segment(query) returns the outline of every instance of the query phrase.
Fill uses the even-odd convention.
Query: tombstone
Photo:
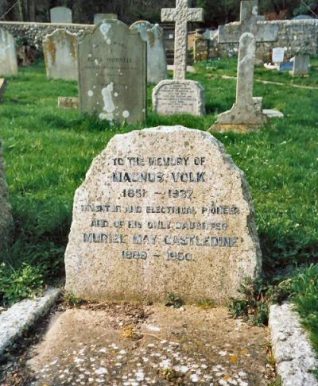
[[[5,30],[0,28],[0,76],[12,76],[17,75],[18,71],[17,59],[16,50],[15,40],[9,32]]]
[[[245,0],[240,3],[241,7],[240,14],[240,22],[234,22],[223,26],[219,26],[219,32],[218,36],[219,40],[219,43],[238,43],[240,38],[243,33],[248,32],[252,33],[255,37],[257,42],[272,42],[277,40],[279,26],[274,24],[258,24],[258,21],[264,21],[264,17],[258,15],[258,0]]]
[[[118,20],[108,20],[95,27],[93,31],[86,34],[79,41],[79,78],[80,108],[82,112],[98,115],[100,119],[109,121],[110,123],[127,121],[129,123],[141,122],[145,119],[146,113],[146,43],[142,41],[138,33],[130,30],[125,24]]]
[[[276,47],[272,49],[272,63],[279,65],[284,62],[285,53],[285,49],[281,47]]]
[[[61,6],[59,7],[55,7],[51,9],[50,10],[50,17],[51,23],[61,23],[65,24],[72,23],[72,10],[66,7]]]
[[[130,29],[137,31],[140,35],[141,39],[147,43],[147,79],[148,83],[157,83],[162,80],[167,78],[167,65],[166,56],[163,44],[163,31],[161,27],[157,24],[153,25],[147,21],[138,21],[130,26]]]
[[[116,20],[118,19],[118,15],[117,14],[109,13],[99,13],[94,15],[94,24],[97,25],[103,21],[103,20],[107,20],[111,19]]]
[[[294,76],[303,76],[308,75],[309,71],[310,61],[310,57],[309,55],[301,54],[296,54],[293,62],[293,66],[291,74]]]
[[[77,35],[63,29],[57,29],[52,34],[46,35],[43,41],[43,47],[46,69],[47,79],[78,80],[78,62]]]
[[[2,101],[4,93],[6,89],[7,85],[7,81],[5,79],[1,78],[0,79],[0,102]]]
[[[188,38],[187,29],[187,23],[191,21],[203,21],[203,9],[199,8],[189,8],[189,0],[176,0],[176,8],[170,9],[162,9],[161,14],[161,20],[164,22],[175,22],[175,40],[174,63],[174,79],[161,81],[153,91],[153,108],[157,113],[165,115],[182,114],[204,115],[205,111],[204,90],[200,83],[190,80],[186,80],[187,58],[187,43]]]
[[[66,278],[66,290],[82,299],[102,301],[164,301],[170,293],[176,294],[188,303],[209,299],[221,304],[239,295],[238,291],[244,279],[248,277],[255,279],[259,273],[261,265],[261,256],[249,189],[243,173],[225,152],[223,145],[208,133],[179,126],[147,129],[113,137],[106,148],[93,162],[84,182],[75,193],[72,225],[65,256]]]
[[[0,256],[5,252],[8,245],[10,233],[12,229],[13,221],[11,211],[11,207],[9,203],[8,196],[8,189],[5,177],[4,168],[4,163],[1,139],[0,142],[0,214],[1,212],[0,221]]]
[[[216,123],[212,129],[222,131],[237,131],[242,132],[257,128],[265,123],[267,118],[266,117],[262,110],[262,98],[253,98],[254,66],[255,62],[256,42],[255,37],[250,33],[245,33],[240,37],[239,52],[237,74],[237,78],[236,101],[231,110],[223,113],[219,115]]]

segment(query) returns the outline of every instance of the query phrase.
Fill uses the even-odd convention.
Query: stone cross
[[[243,33],[247,32],[252,33],[255,37],[257,42],[269,42],[277,40],[278,30],[278,25],[259,24],[258,21],[264,21],[264,17],[258,15],[258,0],[245,0],[241,1],[240,22],[229,23],[229,24],[219,27],[219,43],[235,43],[239,42],[240,37]]]
[[[187,23],[192,21],[193,22],[203,22],[203,8],[189,8],[189,0],[176,0],[176,8],[167,8],[161,10],[161,21],[166,22],[175,22],[175,41],[174,64],[174,79],[179,80],[184,80],[186,76],[187,60]]]

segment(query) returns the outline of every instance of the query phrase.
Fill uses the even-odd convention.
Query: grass
[[[21,70],[17,77],[10,79],[4,101],[0,106],[0,138],[4,139],[8,181],[15,222],[15,232],[9,254],[3,257],[4,264],[0,271],[0,296],[5,304],[35,293],[43,282],[48,283],[63,279],[63,256],[71,221],[72,202],[75,189],[80,185],[93,158],[103,149],[114,134],[163,124],[168,125],[180,124],[206,131],[215,122],[216,114],[231,108],[235,98],[235,79],[222,79],[223,75],[236,76],[236,60],[215,60],[198,64],[196,73],[190,77],[201,82],[206,89],[207,116],[201,118],[188,116],[160,117],[151,112],[151,87],[148,91],[149,114],[146,122],[142,125],[111,127],[104,123],[75,111],[57,109],[57,96],[77,96],[77,84],[72,82],[46,80],[43,63]],[[255,82],[254,96],[264,96],[264,108],[277,108],[285,114],[285,119],[269,122],[261,131],[243,135],[230,133],[214,135],[224,144],[236,163],[247,175],[256,207],[257,223],[263,254],[265,280],[281,277],[292,278],[291,294],[318,351],[318,287],[318,183],[318,89],[292,88],[293,84],[318,87],[318,59],[313,59],[311,73],[308,78],[293,78],[287,73],[270,72],[260,68],[256,68],[255,79],[283,82],[282,86]],[[12,282],[18,290],[12,290]]]

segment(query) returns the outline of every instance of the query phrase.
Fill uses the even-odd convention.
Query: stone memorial
[[[278,26],[269,24],[259,24],[258,21],[264,21],[264,17],[258,15],[258,0],[245,0],[240,3],[241,7],[240,12],[240,21],[227,24],[223,26],[219,26],[219,31],[218,35],[219,39],[219,43],[238,43],[240,38],[243,33],[248,32],[252,33],[255,36],[256,42],[272,42],[277,40],[278,32]]]
[[[13,37],[9,32],[5,30],[0,28],[0,76],[13,76],[18,74],[18,70],[15,39]]]
[[[239,288],[246,277],[256,279],[261,267],[261,255],[254,220],[254,213],[248,186],[243,173],[235,165],[220,143],[209,133],[178,126],[147,129],[113,137],[106,148],[93,162],[84,182],[75,193],[72,224],[65,256],[66,276],[66,290],[78,297],[86,300],[164,301],[169,294],[176,294],[189,303],[209,299],[221,304],[238,295]]]
[[[272,63],[279,65],[284,62],[285,54],[285,49],[281,47],[276,47],[272,49]]]
[[[126,121],[130,123],[140,122],[144,120],[146,115],[146,43],[141,40],[138,32],[130,31],[127,25],[118,20],[107,20],[95,27],[93,32],[89,32],[79,40],[79,76],[80,108],[82,112],[98,115],[101,120],[106,120],[111,123],[116,122],[120,123]]]
[[[66,7],[62,6],[58,6],[51,9],[50,10],[50,17],[51,23],[60,23],[67,24],[72,23],[72,10]]]
[[[157,83],[162,80],[167,79],[167,64],[165,51],[163,41],[163,31],[161,27],[157,24],[153,25],[147,21],[138,21],[130,26],[130,29],[139,32],[141,39],[147,43],[147,79],[148,83]]]
[[[1,78],[0,79],[0,102],[2,101],[5,90],[7,86],[7,81],[5,79]]]
[[[113,13],[99,13],[94,15],[94,24],[97,25],[102,22],[102,21],[111,19],[116,20],[118,19],[118,15]]]
[[[268,117],[262,109],[262,97],[253,97],[254,70],[256,46],[256,41],[254,35],[250,33],[245,33],[240,37],[239,52],[237,74],[237,78],[236,101],[231,110],[225,112],[219,115],[216,124],[211,129],[223,132],[228,131],[244,132],[256,129],[264,124]]]
[[[43,41],[43,47],[46,69],[47,79],[78,80],[78,65],[77,42],[77,35],[63,29],[57,29],[52,34],[46,35]]]
[[[294,56],[293,67],[291,73],[294,76],[303,76],[308,75],[309,71],[310,61],[310,56],[305,54],[298,54]]]
[[[161,9],[161,20],[164,22],[175,22],[175,37],[174,60],[174,80],[163,80],[154,88],[152,96],[153,108],[155,112],[163,115],[186,114],[203,115],[205,112],[205,105],[204,90],[200,83],[192,80],[186,80],[188,32],[187,24],[191,21],[203,21],[203,8],[189,8],[189,0],[176,0],[176,8]]]
[[[8,189],[5,177],[4,168],[4,161],[3,156],[1,138],[0,141],[0,214],[1,212],[0,221],[0,257],[4,253],[7,247],[9,240],[10,231],[12,230],[13,221],[11,211],[11,207],[9,203],[8,196]]]

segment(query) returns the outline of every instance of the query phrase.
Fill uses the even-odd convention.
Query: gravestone
[[[0,140],[0,215],[0,236],[1,234],[0,241],[0,255],[4,254],[7,247],[9,240],[10,231],[12,230],[13,221],[11,213],[11,207],[9,203],[8,196],[8,189],[5,177],[4,168],[4,163],[2,147],[1,138]]]
[[[293,67],[291,73],[294,76],[301,76],[308,75],[309,71],[310,61],[310,57],[309,55],[301,54],[296,54],[293,63]]]
[[[175,22],[175,37],[174,60],[174,80],[162,80],[155,88],[152,95],[153,105],[153,110],[162,115],[185,114],[193,114],[194,110],[196,115],[203,115],[205,111],[204,89],[199,83],[191,80],[186,80],[188,32],[187,24],[191,21],[203,21],[203,9],[199,8],[189,8],[189,0],[176,0],[176,8],[170,9],[162,9],[161,14],[161,20],[164,22]],[[169,108],[166,107],[169,103]]]
[[[47,79],[78,80],[78,65],[77,42],[77,35],[63,29],[57,29],[52,34],[46,35],[43,41],[43,47],[46,69]]]
[[[264,124],[267,118],[262,109],[262,98],[254,98],[253,95],[254,69],[256,45],[255,37],[250,33],[245,33],[240,37],[238,64],[237,71],[237,78],[236,101],[231,110],[225,112],[219,115],[216,123],[211,129],[221,131],[234,131],[243,132],[255,129]]]
[[[285,49],[281,47],[276,47],[272,49],[272,63],[280,65],[280,64],[284,62],[285,53]]]
[[[65,24],[72,23],[72,10],[66,7],[61,6],[59,7],[55,7],[51,9],[50,10],[50,17],[51,23],[61,23]]]
[[[17,59],[16,50],[15,40],[9,32],[5,30],[0,28],[0,76],[12,76],[17,75],[18,71]]]
[[[0,79],[0,102],[2,101],[5,90],[7,86],[7,81],[5,79],[1,78]]]
[[[109,13],[99,13],[94,15],[94,24],[97,25],[103,21],[106,20],[110,19],[117,20],[118,18],[117,14]]]
[[[195,302],[205,299],[211,299],[222,304],[234,296],[238,296],[238,289],[246,277],[256,278],[259,272],[261,261],[260,251],[249,190],[244,176],[225,152],[223,145],[208,133],[179,126],[151,128],[113,137],[105,150],[94,160],[85,180],[75,194],[72,225],[65,257],[66,275],[66,290],[80,298],[91,300],[162,301],[170,294],[176,294],[186,301]]]
[[[241,1],[240,16],[240,21],[227,24],[223,26],[219,26],[219,34],[218,32],[219,43],[238,43],[240,38],[243,33],[248,32],[252,33],[255,36],[256,42],[272,42],[277,40],[279,25],[269,24],[258,24],[258,21],[264,21],[264,17],[258,15],[258,0],[247,0]]]
[[[146,43],[142,41],[138,33],[130,30],[125,24],[118,20],[107,20],[95,27],[93,32],[89,32],[79,40],[79,78],[80,108],[82,112],[98,115],[100,119],[111,122],[126,122],[131,123],[144,121],[146,114]]]
[[[164,79],[167,79],[167,65],[166,56],[163,43],[163,31],[161,27],[157,24],[153,25],[147,21],[138,21],[130,26],[130,29],[137,31],[140,35],[141,39],[147,43],[147,79],[148,83],[157,83]]]

